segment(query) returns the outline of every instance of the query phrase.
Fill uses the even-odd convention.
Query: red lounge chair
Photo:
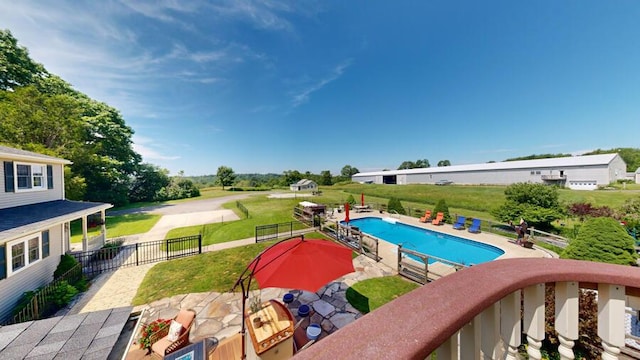
[[[419,221],[423,223],[430,222],[431,222],[431,210],[426,210],[424,216],[419,219]]]
[[[438,212],[435,219],[432,222],[433,225],[443,225],[444,223],[443,218],[444,216],[443,212]]]

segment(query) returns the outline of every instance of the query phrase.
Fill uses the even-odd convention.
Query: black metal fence
[[[119,268],[140,265],[195,255],[202,253],[202,238],[200,234],[192,236],[131,244],[107,247],[97,250],[82,252],[76,252],[70,253],[81,263],[83,273],[89,276],[95,276],[101,273],[115,270]]]
[[[277,239],[287,237],[292,237],[294,229],[294,221],[286,223],[271,224],[256,226],[255,231],[255,239],[256,243]]]
[[[249,211],[240,201],[236,201],[236,207],[244,214],[246,218],[249,218]]]
[[[34,292],[32,297],[27,302],[24,307],[9,319],[4,325],[19,323],[27,321],[36,320],[46,317],[58,309],[54,302],[54,298],[59,288],[64,282],[73,283],[77,282],[82,276],[82,267],[78,264],[50,283]]]

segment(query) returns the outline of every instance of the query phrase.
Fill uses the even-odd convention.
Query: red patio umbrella
[[[345,220],[343,220],[347,223],[349,223],[350,219],[349,218],[349,203],[345,203]]]
[[[318,239],[305,239],[301,237],[278,243],[266,250],[253,261],[249,266],[253,276],[257,281],[260,288],[275,287],[300,289],[315,292],[331,281],[343,275],[354,271],[351,249],[331,241]]]
[[[355,271],[353,265],[352,250],[346,247],[328,240],[314,239],[306,239],[302,236],[298,238],[285,239],[265,249],[255,258],[250,263],[234,285],[234,290],[239,284],[242,288],[242,313],[244,317],[246,303],[252,279],[256,279],[260,288],[277,287],[299,289],[314,292],[331,281],[341,276]],[[245,357],[244,341],[245,333],[245,323],[243,319],[241,332],[243,338],[242,359]]]
[[[364,194],[365,193],[361,193],[361,206],[364,206],[365,205]]]

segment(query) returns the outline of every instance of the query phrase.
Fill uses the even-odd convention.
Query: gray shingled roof
[[[27,233],[40,230],[48,224],[52,225],[60,222],[72,220],[81,216],[97,212],[112,207],[111,204],[62,200],[52,201],[15,207],[0,209],[0,240],[7,235],[5,232],[16,231],[23,233]]]
[[[114,354],[123,350],[115,345],[131,315],[132,306],[112,309],[64,316],[0,327],[0,359],[63,359],[67,360],[82,359],[96,359],[121,358],[123,354]]]
[[[45,161],[49,163],[69,164],[73,163],[71,161],[64,159],[46,155],[37,153],[14,148],[0,145],[0,158],[4,158],[11,159],[27,161]]]

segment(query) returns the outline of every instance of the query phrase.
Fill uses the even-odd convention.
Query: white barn
[[[527,160],[450,166],[369,172],[356,174],[351,177],[353,182],[384,184],[434,184],[440,181],[451,181],[457,184],[467,184],[508,185],[521,182],[553,184],[579,190],[592,190],[626,178],[626,162],[617,154],[601,154],[595,155]]]

